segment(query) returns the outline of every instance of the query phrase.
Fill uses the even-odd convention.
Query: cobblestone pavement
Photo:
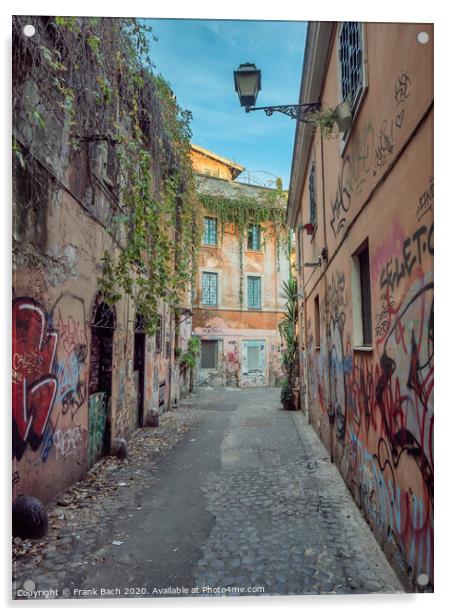
[[[70,505],[49,507],[50,531],[42,541],[14,541],[13,592],[31,586],[42,589],[67,589],[66,594],[74,598],[76,589],[122,588],[142,589],[134,596],[171,596],[175,588],[187,588],[188,595],[389,593],[404,592],[322,444],[300,413],[279,410],[279,390],[263,388],[243,390],[215,390],[207,388],[182,402],[180,410],[165,413],[160,428],[139,430],[130,443],[131,456],[127,465],[110,458],[58,500]]]
[[[263,389],[242,392],[237,408],[233,414],[229,431],[221,445],[222,471],[208,473],[205,488],[209,510],[215,515],[216,523],[205,545],[203,558],[198,562],[196,577],[198,587],[234,586],[264,588],[267,594],[302,594],[403,592],[403,589],[351,497],[337,469],[331,464],[327,453],[317,436],[300,413],[277,411],[277,392]]]

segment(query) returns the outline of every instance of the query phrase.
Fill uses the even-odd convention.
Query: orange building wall
[[[226,225],[222,235],[219,230],[217,246],[203,246],[200,253],[198,278],[193,307],[193,332],[203,340],[214,339],[219,341],[218,369],[208,372],[200,370],[198,374],[198,382],[203,384],[222,385],[242,385],[252,384],[248,377],[242,378],[246,361],[246,345],[251,341],[263,341],[262,362],[264,372],[262,376],[256,375],[255,384],[264,385],[278,385],[282,377],[280,356],[281,346],[278,331],[278,323],[283,316],[284,302],[281,296],[283,283],[288,277],[289,268],[287,255],[282,248],[278,258],[275,237],[270,237],[260,251],[247,250],[245,237],[243,255],[243,299],[240,303],[240,278],[241,274],[239,242],[236,232],[231,225]],[[203,272],[218,273],[218,307],[202,307],[202,276]],[[261,275],[261,310],[252,310],[247,308],[247,275]]]
[[[219,161],[209,157],[193,149],[192,148],[191,153],[192,162],[194,170],[198,173],[205,174],[211,174],[224,179],[231,180],[233,179],[231,169],[225,164]]]
[[[315,261],[325,245],[330,259],[324,268],[303,268],[298,279],[306,294],[302,332],[302,374],[307,393],[305,403],[311,419],[383,547],[401,577],[411,585],[421,572],[433,579],[433,113],[433,27],[423,24],[364,24],[368,88],[354,122],[349,141],[341,156],[339,140],[323,141],[324,196],[322,192],[322,142],[317,134],[311,152],[317,168],[317,228],[312,238],[302,232],[303,261]],[[369,244],[373,346],[366,351],[356,347],[356,319],[360,317],[353,284],[353,254],[367,238]],[[336,46],[330,58],[321,106],[338,104]],[[309,189],[305,180],[297,225],[309,221]],[[315,346],[315,296],[320,302],[320,347]],[[422,29],[430,34],[430,42],[423,47],[415,38]]]

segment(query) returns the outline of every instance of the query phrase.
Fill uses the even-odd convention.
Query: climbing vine
[[[179,106],[170,87],[161,75],[156,75],[150,57],[151,29],[136,19],[60,17],[17,17],[13,19],[13,103],[14,125],[19,128],[13,139],[13,153],[22,169],[32,160],[35,137],[49,136],[48,141],[55,140],[55,130],[62,134],[60,159],[70,162],[78,157],[86,163],[91,191],[92,203],[84,203],[89,209],[93,207],[96,190],[95,167],[100,156],[114,153],[115,185],[111,192],[112,215],[106,225],[116,249],[109,247],[104,253],[99,281],[101,289],[112,304],[124,295],[131,297],[143,318],[148,334],[157,328],[159,300],[164,300],[174,308],[181,302],[182,294],[194,278],[201,231],[199,202],[196,194],[190,158],[191,114]],[[30,23],[35,26],[36,34],[29,38],[23,35],[23,26]]]
[[[290,232],[285,222],[286,210],[286,196],[279,184],[277,189],[266,192],[264,197],[256,198],[247,197],[233,198],[215,195],[200,194],[199,198],[206,211],[217,218],[221,234],[223,234],[227,225],[232,225],[234,232],[238,236],[239,248],[239,266],[240,270],[239,293],[240,306],[243,306],[244,293],[243,289],[244,271],[243,267],[244,243],[249,225],[254,224],[261,225],[262,238],[264,245],[271,237],[275,240],[277,259],[279,269],[279,258],[281,248],[286,248],[288,256],[290,249]]]

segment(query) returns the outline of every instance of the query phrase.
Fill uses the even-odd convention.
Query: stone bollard
[[[25,495],[20,495],[14,502],[12,508],[12,524],[13,536],[25,539],[37,539],[41,538],[47,533],[48,527],[48,519],[47,512],[42,502],[38,499],[34,497]]]
[[[153,408],[152,408],[146,416],[145,422],[145,426],[148,427],[158,427],[159,425],[159,414],[157,409]]]
[[[111,453],[119,459],[124,460],[128,458],[128,454],[127,441],[122,438],[114,438],[112,442]]]

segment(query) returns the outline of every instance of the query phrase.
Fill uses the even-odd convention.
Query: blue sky
[[[273,176],[281,176],[284,188],[288,188],[296,122],[287,116],[277,113],[268,118],[263,111],[246,113],[240,106],[234,87],[233,72],[243,62],[254,62],[262,72],[262,88],[255,106],[298,103],[304,49],[307,26],[305,22],[216,20],[146,19],[146,23],[152,26],[157,42],[151,41],[151,55],[157,72],[161,73],[170,84],[180,105],[193,113],[192,142],[242,165],[262,183],[274,180]],[[245,172],[238,179],[247,178]]]

